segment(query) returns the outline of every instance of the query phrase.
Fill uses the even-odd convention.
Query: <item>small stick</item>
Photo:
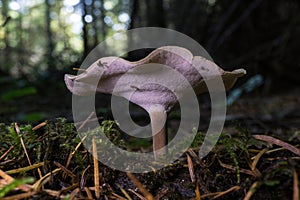
[[[74,179],[75,177],[76,179],[76,175],[64,166],[56,161],[54,161],[54,164],[58,167],[69,176]]]
[[[267,152],[268,149],[266,148],[262,150],[255,156],[255,157],[251,165],[251,170],[254,171],[259,160],[264,153]]]
[[[27,159],[30,166],[32,165],[31,161],[28,154],[25,144],[21,135],[21,132],[19,127],[17,123],[14,123],[14,126],[16,131],[20,138],[21,144],[25,153]],[[37,168],[40,179],[42,176],[42,174],[39,168]]]
[[[84,187],[84,189],[89,199],[93,199],[92,193],[91,192],[89,188],[88,187]]]
[[[243,200],[250,200],[255,191],[255,189],[256,189],[258,185],[258,181],[254,182],[251,186],[249,190],[246,194]]]
[[[128,189],[128,191],[132,192],[134,194],[138,197],[140,198],[138,199],[144,200],[148,200],[148,199],[144,197],[140,194],[131,189]]]
[[[14,174],[22,172],[24,172],[40,167],[44,165],[44,162],[39,162],[41,163],[38,163],[28,166],[16,169],[11,170],[4,172],[7,174]]]
[[[99,169],[97,155],[97,143],[96,145],[95,137],[93,137],[92,141],[93,155],[94,171],[94,177],[95,191],[96,199],[100,199],[100,184]]]
[[[186,152],[187,158],[188,166],[191,179],[191,180],[193,184],[196,180],[194,170],[193,163],[191,158]]]
[[[11,146],[0,158],[1,161],[4,157],[6,157],[6,156],[14,147],[15,146]]]
[[[240,190],[242,188],[239,186],[234,186],[225,191],[223,191],[218,194],[211,199],[216,199],[224,195],[237,190]]]
[[[77,68],[73,68],[74,71],[79,71],[86,72],[86,69]]]
[[[258,140],[261,140],[272,143],[273,144],[275,144],[284,148],[298,155],[299,157],[300,155],[300,149],[299,149],[296,147],[280,140],[270,136],[262,135],[253,135],[254,138]]]
[[[196,182],[196,186],[195,193],[196,195],[195,200],[201,200],[201,196],[199,188],[199,184],[197,183]]]
[[[293,170],[293,200],[298,200],[300,199],[299,196],[299,188],[298,181],[298,177],[295,167]]]
[[[154,200],[154,197],[153,196],[143,185],[132,173],[128,172],[126,173],[129,178],[133,183],[146,198],[148,200]]]
[[[48,124],[45,122],[43,122],[39,124],[32,128],[33,131],[35,131]]]
[[[3,200],[11,200],[20,199],[24,199],[32,197],[33,194],[34,196],[35,192],[30,191],[28,192],[14,195],[1,198]]]
[[[121,191],[125,196],[128,200],[132,200],[132,199],[126,191],[126,190],[123,189],[121,185],[117,184],[117,185]]]

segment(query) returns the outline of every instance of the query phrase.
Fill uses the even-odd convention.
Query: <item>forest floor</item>
[[[246,95],[228,108],[225,126],[217,144],[211,152],[201,160],[197,155],[202,142],[207,125],[201,126],[191,147],[174,163],[162,169],[140,174],[127,173],[112,169],[94,160],[92,156],[83,146],[69,115],[67,120],[62,118],[48,120],[37,123],[33,122],[29,125],[25,123],[0,124],[0,199],[87,199],[149,199],[251,199],[255,200],[266,199],[299,199],[300,149],[300,107],[299,90],[295,89],[277,94],[260,96],[251,94]],[[141,144],[124,138],[113,121],[100,119],[104,133],[116,144],[126,149],[137,150]],[[151,150],[151,139],[142,144],[142,149]],[[207,106],[203,105],[204,112],[200,112],[204,119],[210,115]],[[170,122],[170,129],[172,132],[172,124],[176,124],[176,116]],[[26,101],[29,105],[30,101],[23,98],[22,102]],[[99,157],[106,152],[98,152]],[[50,103],[41,100],[42,104]],[[48,108],[47,112],[56,108]]]

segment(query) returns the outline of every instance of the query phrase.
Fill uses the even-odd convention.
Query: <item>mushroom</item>
[[[153,140],[153,149],[155,158],[160,154],[164,154],[166,150],[165,146],[167,142],[165,125],[167,114],[174,106],[182,96],[187,87],[192,87],[197,95],[207,91],[205,82],[221,76],[226,90],[230,89],[239,77],[243,76],[246,72],[243,68],[231,72],[225,71],[218,67],[215,63],[200,56],[195,56],[188,50],[184,48],[176,46],[165,46],[156,49],[143,59],[135,62],[130,62],[118,57],[105,57],[101,58],[94,63],[82,73],[76,76],[65,74],[65,82],[68,88],[74,95],[86,95],[92,92],[106,93],[123,97],[143,108],[149,113]],[[187,80],[188,84],[172,75],[169,75],[170,72],[176,72],[180,74]],[[122,79],[122,84],[117,83]],[[162,148],[164,151],[157,151]],[[95,86],[91,83],[97,83]]]

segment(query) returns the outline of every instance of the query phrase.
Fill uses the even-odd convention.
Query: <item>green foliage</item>
[[[23,121],[35,123],[34,122],[40,121],[46,117],[46,114],[42,112],[32,112],[34,113],[30,113],[25,115],[24,114]]]
[[[219,145],[224,145],[229,155],[232,160],[236,170],[237,182],[240,183],[240,172],[239,159],[242,153],[245,153],[247,157],[249,154],[247,148],[248,137],[246,136],[246,132],[240,132],[238,136],[237,137],[233,137],[229,134],[224,134],[226,133],[221,134],[220,138],[218,142]],[[236,154],[236,152],[239,152],[239,155]]]
[[[194,140],[193,141],[191,145],[192,148],[196,148],[200,146],[203,142],[205,137],[205,134],[201,133],[203,132],[198,132],[196,128],[193,129],[193,134],[195,134]]]
[[[33,87],[27,87],[23,88],[14,90],[11,90],[3,94],[2,94],[0,98],[2,102],[7,102],[12,100],[21,98],[27,96],[31,95],[35,95],[37,92],[35,88]]]
[[[30,177],[25,177],[27,178],[17,179],[13,180],[11,183],[5,186],[1,189],[0,190],[0,198],[4,197],[7,194],[11,191],[18,187],[19,186],[25,184],[32,183],[34,180],[34,178]]]

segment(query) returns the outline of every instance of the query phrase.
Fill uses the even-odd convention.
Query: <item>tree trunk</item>
[[[46,8],[45,19],[46,17],[46,24],[47,42],[46,58],[48,66],[48,69],[50,72],[55,70],[55,66],[53,54],[54,48],[53,37],[51,27],[51,16],[50,18],[51,11],[51,7],[50,0],[45,0]]]
[[[152,0],[154,1],[145,0],[146,5],[147,19],[147,26],[154,27],[166,27],[165,15],[164,11],[163,0]]]
[[[87,7],[84,0],[81,0],[82,11],[83,11],[82,17],[82,21],[83,25],[82,30],[83,34],[82,35],[83,43],[84,51],[83,49],[83,54],[84,58],[88,55],[90,48],[89,50],[88,37],[88,30],[87,23],[84,18],[85,18],[85,17],[87,13]]]

